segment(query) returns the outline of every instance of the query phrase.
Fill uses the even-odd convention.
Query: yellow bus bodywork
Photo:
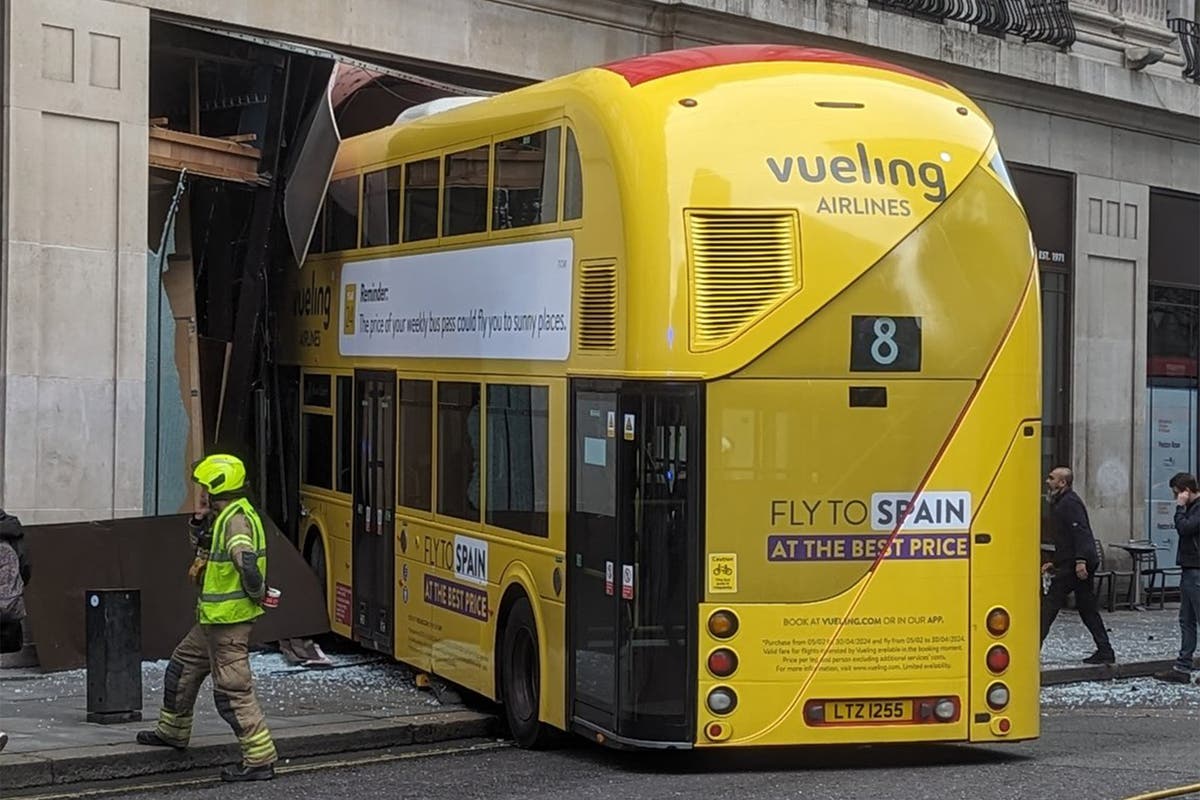
[[[396,370],[402,378],[538,384],[549,386],[550,525],[544,540],[397,506],[395,657],[495,698],[495,650],[506,596],[518,587],[531,598],[540,639],[540,718],[556,727],[569,728],[565,591],[571,378],[704,381],[703,594],[696,599],[695,745],[1022,739],[1038,735],[1037,573],[1040,365],[1038,289],[1029,229],[999,160],[991,126],[977,106],[945,84],[898,71],[818,59],[728,63],[634,82],[610,69],[592,69],[344,142],[333,179],[561,124],[578,138],[583,178],[583,220],[310,256],[278,308],[284,331],[281,360],[311,372],[351,376],[356,368]],[[341,357],[336,329],[348,303],[340,294],[343,263],[561,237],[572,240],[576,287],[584,262],[615,262],[615,347],[591,352],[574,345],[565,361]],[[352,582],[349,496],[305,486],[306,528],[325,545],[332,629],[349,637],[345,594]],[[424,575],[454,578],[446,550],[462,532],[489,542],[485,621],[424,602]],[[919,370],[851,371],[851,316],[920,318]],[[746,286],[741,306],[721,305],[720,253],[705,262],[705,246],[736,247],[742,222],[751,237],[772,232],[791,261],[772,260],[770,287]],[[947,723],[878,720],[815,724],[804,715],[810,702],[911,702],[946,696],[960,698],[956,719]],[[969,519],[898,530],[884,525],[890,494],[968,497]],[[709,615],[731,609],[740,622],[735,638],[722,642],[706,632]],[[737,652],[737,672],[718,680],[707,669],[708,653],[720,646]],[[705,698],[716,685],[734,688],[739,702],[728,715],[710,712]],[[995,643],[1008,648],[1012,663],[998,676],[989,672],[985,655]],[[886,390],[885,406],[861,407],[846,402],[855,389]],[[995,638],[984,623],[995,606],[1011,614],[1011,630]],[[1001,680],[1012,697],[1002,710],[989,709],[985,692]],[[573,290],[572,320],[581,319],[580,293]],[[705,280],[717,294],[697,296]],[[305,290],[326,301],[305,304]]]

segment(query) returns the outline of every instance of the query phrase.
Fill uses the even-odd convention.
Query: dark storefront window
[[[1196,388],[1200,377],[1200,208],[1200,196],[1152,189],[1150,196],[1148,325],[1147,371],[1149,384]]]
[[[1028,217],[1038,255],[1042,310],[1043,444],[1042,448],[1043,474],[1057,464],[1070,464],[1072,277],[1074,182],[1073,175],[1010,164],[1009,172]]]
[[[1200,465],[1200,335],[1200,196],[1152,189],[1149,200],[1149,278],[1147,312],[1147,397],[1148,537],[1171,552],[1175,548],[1174,509],[1168,484],[1171,476],[1180,471],[1196,472]]]

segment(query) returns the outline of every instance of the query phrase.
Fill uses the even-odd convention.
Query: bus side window
[[[427,380],[411,380],[405,379],[400,381],[399,425],[400,458],[399,481],[399,505],[425,511],[432,511],[432,455],[433,431],[432,382]]]
[[[503,141],[496,145],[496,158],[494,171],[493,230],[516,228],[557,222],[558,208],[558,185],[560,129],[556,127]]]
[[[473,149],[448,155],[445,162],[444,206],[443,217],[443,235],[448,236],[485,232],[487,228],[488,171],[490,147],[485,145]]]
[[[337,390],[336,406],[337,426],[336,453],[337,472],[336,477],[336,491],[349,494],[352,490],[351,477],[353,456],[355,451],[353,437],[354,406],[353,401],[353,379],[348,376],[336,376]]]
[[[359,224],[358,225],[359,176],[355,175],[331,182],[326,198],[326,252],[357,249]]]
[[[440,159],[434,158],[406,164],[404,168],[403,231],[402,238],[404,242],[421,241],[437,237],[439,178]]]
[[[330,391],[330,376],[326,374],[306,374],[303,379],[303,420],[301,445],[302,457],[301,483],[314,487],[332,489],[333,433],[333,420]]]
[[[542,537],[548,536],[548,476],[549,470],[548,407],[549,389],[545,386],[532,386],[488,384],[487,389],[487,416],[486,420],[488,465],[486,487],[486,522],[490,525]]]
[[[362,206],[362,247],[368,247],[397,244],[399,240],[399,216],[400,168],[396,166],[364,174]]]
[[[439,382],[437,387],[438,399],[437,425],[438,469],[438,513],[469,521],[480,522],[480,385],[475,383]]]
[[[326,201],[323,199],[315,224],[308,251],[308,255],[320,254],[325,252]]]
[[[568,126],[566,142],[566,158],[564,180],[564,201],[563,220],[569,220],[581,219],[583,210],[583,194],[581,160],[574,132]]]

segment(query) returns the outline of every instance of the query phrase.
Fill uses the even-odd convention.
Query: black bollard
[[[141,623],[140,591],[135,589],[85,590],[87,695],[87,721],[102,724],[138,721],[142,718]]]

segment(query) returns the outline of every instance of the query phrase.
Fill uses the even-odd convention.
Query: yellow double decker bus
[[[985,114],[940,80],[855,55],[799,47],[735,45],[648,54],[491,97],[412,110],[388,127],[342,143],[309,255],[279,307],[283,360],[300,380],[301,548],[324,579],[334,631],[502,703],[516,741],[532,748],[561,728],[616,747],[675,748],[792,744],[1020,740],[1038,736],[1039,305],[1032,239]]]

